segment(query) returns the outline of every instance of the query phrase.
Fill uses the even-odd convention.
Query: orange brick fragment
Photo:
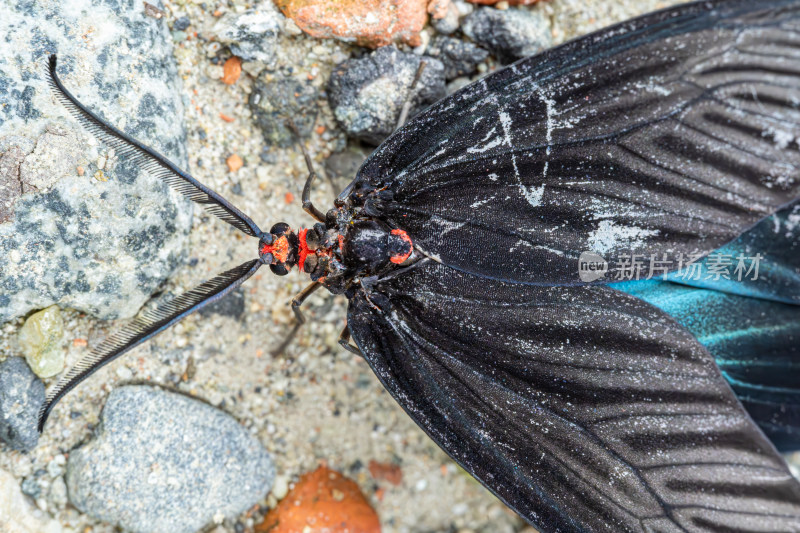
[[[229,171],[234,172],[238,171],[243,165],[243,161],[241,157],[237,154],[233,154],[228,157],[226,161]]]
[[[275,0],[276,5],[304,31],[317,38],[335,38],[348,42],[355,42],[360,45],[375,48],[397,41],[403,41],[415,47],[422,43],[418,33],[423,29],[427,19],[428,0]]]
[[[230,85],[234,84],[240,77],[242,70],[242,59],[236,56],[231,56],[225,63],[223,67],[224,74],[222,79],[223,83]]]
[[[539,1],[537,0],[507,0],[509,5],[530,5]],[[468,2],[476,4],[489,5],[493,5],[498,3],[502,0],[467,0]]]
[[[302,476],[295,486],[278,505],[266,515],[264,522],[254,528],[257,533],[381,533],[381,527],[378,517],[355,482],[339,473],[322,465],[316,470]]]
[[[382,463],[372,460],[368,463],[368,468],[372,476],[377,480],[384,480],[394,485],[401,485],[403,477],[400,466],[392,463]]]

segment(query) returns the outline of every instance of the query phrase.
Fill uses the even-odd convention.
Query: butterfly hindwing
[[[800,306],[652,280],[615,284],[612,287],[636,296],[664,311],[691,332],[711,354],[738,398],[751,416],[779,449],[789,451],[800,450]]]
[[[800,3],[796,0],[717,0],[683,5],[617,25],[518,62],[460,90],[414,118],[379,147],[361,168],[351,190],[354,195],[380,188],[380,195],[361,197],[388,222],[407,231],[419,249],[447,265],[482,277],[532,284],[579,283],[577,260],[582,251],[603,255],[613,272],[628,254],[660,254],[676,268],[681,255],[708,254],[800,195]]]
[[[706,288],[738,295],[795,304],[800,304],[800,201],[795,201],[770,217],[763,220],[728,244],[693,264],[668,275],[666,279],[673,282],[701,288]]]
[[[758,531],[797,531],[800,527],[800,485],[790,475],[782,459],[744,411],[707,352],[693,336],[660,311],[641,300],[606,287],[536,287],[474,278],[431,261],[403,275],[376,281],[371,292],[352,296],[347,321],[356,343],[383,384],[408,413],[445,451],[504,501],[542,531]]]

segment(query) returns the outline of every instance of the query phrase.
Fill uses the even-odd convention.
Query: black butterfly
[[[305,296],[321,286],[350,299],[343,346],[350,335],[385,387],[437,444],[527,521],[544,531],[800,531],[800,485],[736,398],[709,353],[692,334],[659,309],[599,281],[589,285],[579,278],[578,257],[584,250],[604,255],[612,272],[625,254],[657,255],[674,263],[685,254],[709,254],[800,196],[800,0],[717,0],[688,4],[620,24],[511,65],[459,91],[414,118],[379,147],[325,215],[308,201],[313,172],[304,188],[304,207],[319,223],[296,232],[282,223],[263,233],[250,218],[153,151],[106,124],[76,101],[56,78],[54,56],[49,67],[57,98],[94,134],[230,224],[259,240],[259,258],[226,272],[138,320],[103,343],[51,391],[39,417],[42,426],[55,402],[99,367],[240,285],[264,263],[281,275],[297,264],[314,282],[292,302],[296,313]]]

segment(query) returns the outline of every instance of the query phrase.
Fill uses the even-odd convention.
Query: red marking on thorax
[[[309,229],[305,228],[300,230],[298,236],[299,240],[298,261],[298,267],[300,272],[304,272],[304,265],[307,255],[314,252],[309,250],[307,245],[306,238],[308,230]]]
[[[281,236],[275,240],[272,245],[264,245],[260,252],[262,255],[270,252],[278,262],[284,262],[288,259],[289,251],[289,244],[286,236]]]
[[[398,236],[405,242],[410,246],[408,252],[402,254],[398,254],[391,256],[390,261],[396,264],[401,264],[409,258],[413,250],[413,245],[412,241],[410,237],[404,230],[398,229],[393,229],[391,232],[392,235]]]

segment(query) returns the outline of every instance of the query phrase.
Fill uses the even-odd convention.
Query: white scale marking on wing
[[[498,137],[496,136],[496,132],[497,128],[493,127],[479,143],[487,143],[482,146],[478,146],[468,147],[467,150],[468,153],[480,153],[485,152],[500,145],[503,141]]]
[[[516,154],[511,150],[510,155],[515,177],[521,194],[532,207],[537,207],[541,205],[541,201],[544,194],[544,183],[539,187],[526,187],[522,182],[516,159]],[[498,111],[498,115],[503,131],[503,141],[506,146],[513,149],[513,142],[511,134],[512,121],[510,115],[504,111]]]
[[[466,221],[462,222],[457,222],[451,221],[436,215],[431,215],[430,222],[438,225],[441,229],[439,235],[444,235],[452,231],[459,229],[468,223]]]

